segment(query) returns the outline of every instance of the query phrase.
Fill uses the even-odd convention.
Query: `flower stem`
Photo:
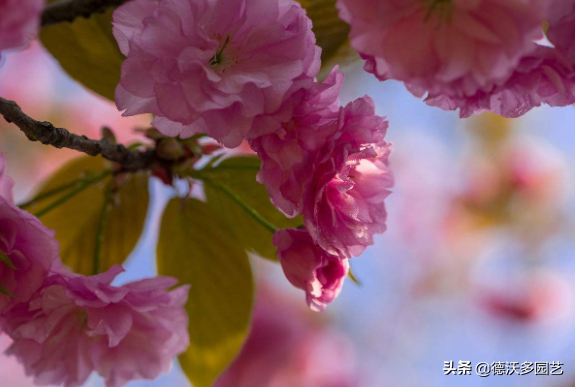
[[[111,210],[111,195],[110,186],[106,187],[106,191],[99,219],[98,227],[96,237],[94,253],[93,266],[92,271],[93,275],[99,274],[100,270],[100,265],[102,252],[102,248],[106,226],[108,222]]]
[[[45,215],[66,202],[73,197],[85,190],[85,189],[98,182],[101,181],[113,173],[111,172],[113,171],[107,170],[91,178],[86,179],[78,185],[78,187],[68,193],[47,206],[40,210],[36,213],[34,215],[39,218]]]
[[[82,177],[76,180],[65,184],[43,193],[25,202],[18,205],[21,209],[25,209],[43,200],[58,194],[76,186],[82,183],[85,179],[85,177]]]
[[[265,228],[272,233],[276,233],[277,228],[262,216],[257,210],[253,208],[248,204],[239,196],[231,190],[225,185],[221,183],[216,182],[202,175],[197,176],[206,183],[219,190],[225,194],[239,205],[245,211],[253,218],[257,221]]]

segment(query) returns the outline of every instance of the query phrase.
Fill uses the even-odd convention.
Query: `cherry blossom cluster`
[[[307,127],[299,122],[288,122],[288,131],[293,133],[283,138],[299,144],[295,147],[302,153],[301,161],[290,170],[285,184],[292,180],[300,182],[296,190],[287,190],[282,198],[290,202],[303,217],[305,228],[299,229],[279,230],[274,237],[274,244],[278,250],[278,256],[287,278],[293,285],[306,291],[307,302],[311,309],[321,311],[338,295],[349,268],[349,258],[359,256],[373,241],[374,234],[385,232],[387,216],[384,201],[393,185],[393,176],[389,168],[390,146],[384,139],[388,124],[384,119],[375,115],[372,101],[366,96],[339,109],[338,117],[323,125]],[[276,140],[269,147],[256,148],[263,161],[262,172],[266,172],[267,163],[281,170],[282,174],[286,174],[269,153],[277,151]],[[261,179],[268,187],[269,191],[283,196],[282,186],[270,186],[275,180],[265,178],[264,174],[260,173]],[[290,151],[287,147],[278,154]],[[283,133],[287,128],[282,127],[279,132]]]
[[[0,0],[0,53],[4,50],[20,48],[28,44],[31,38],[37,35],[40,23],[39,18],[44,5],[45,0]]]
[[[127,58],[123,64],[121,81],[116,90],[116,104],[127,115],[153,113],[156,117],[151,124],[165,135],[187,137],[200,133],[206,133],[228,147],[236,147],[245,139],[262,160],[262,166],[257,178],[267,189],[273,203],[290,218],[302,214],[305,226],[300,229],[278,230],[274,238],[282,267],[290,283],[306,292],[307,302],[313,310],[321,310],[338,295],[349,268],[348,259],[362,253],[366,246],[373,244],[373,235],[384,231],[387,216],[384,201],[394,180],[387,165],[391,146],[384,140],[388,121],[375,115],[373,103],[367,96],[343,107],[339,106],[338,97],[344,76],[336,68],[322,84],[315,80],[320,68],[320,48],[316,46],[311,22],[302,7],[295,0],[218,0],[133,0],[114,12],[114,35]]]
[[[7,351],[8,355],[15,356],[24,366],[27,374],[34,377],[36,383],[42,385],[63,385],[67,387],[80,387],[94,370],[105,378],[107,387],[119,387],[134,379],[153,379],[170,368],[173,358],[187,349],[189,343],[187,314],[184,308],[189,286],[182,286],[168,292],[178,281],[172,278],[160,277],[127,284],[123,286],[112,286],[112,281],[124,270],[118,265],[104,273],[92,276],[85,276],[73,273],[64,267],[59,258],[59,245],[54,236],[37,218],[15,206],[12,200],[12,180],[6,176],[4,158],[0,158],[0,330],[14,341]]]
[[[410,0],[337,0],[341,17],[351,25],[350,38],[353,46],[366,61],[365,70],[375,75],[381,80],[395,79],[404,82],[409,91],[419,97],[426,96],[425,103],[447,110],[460,109],[460,116],[465,117],[485,111],[491,111],[506,117],[517,117],[542,104],[553,106],[566,106],[575,103],[575,42],[573,38],[575,30],[575,0]]]

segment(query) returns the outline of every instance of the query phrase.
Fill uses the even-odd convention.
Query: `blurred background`
[[[341,296],[322,315],[306,310],[303,293],[290,287],[279,266],[253,257],[259,288],[251,336],[239,357],[219,382],[216,387],[347,387],[574,386],[575,382],[575,201],[573,186],[575,170],[575,108],[538,108],[519,120],[506,120],[488,114],[462,121],[457,115],[426,106],[395,82],[380,83],[358,65],[349,69],[341,98],[343,104],[368,93],[376,102],[378,114],[387,116],[391,125],[387,138],[395,144],[392,164],[397,184],[388,202],[388,231],[361,257],[352,259],[352,268],[361,285],[347,281]],[[70,79],[37,43],[28,50],[5,55],[0,74],[0,96],[17,101],[30,116],[97,138],[103,125],[111,127],[123,143],[139,138],[133,129],[149,126],[149,117],[122,118],[113,104],[90,93]],[[15,127],[0,121],[0,151],[7,156],[9,172],[16,182],[16,197],[23,201],[35,185],[76,154],[31,143]],[[171,190],[156,182],[151,187],[153,198],[148,223],[142,239],[127,264],[121,282],[155,275],[154,253],[159,216]],[[494,375],[484,378],[475,375],[444,375],[444,362],[470,361],[473,369],[478,362],[563,362],[563,376],[522,375]],[[0,387],[29,387],[33,385],[13,359],[0,356]],[[175,364],[172,372],[153,382],[132,382],[129,387],[187,387],[189,383]],[[95,376],[85,384],[91,387],[104,386]],[[0,351],[9,345],[7,338],[0,335]]]

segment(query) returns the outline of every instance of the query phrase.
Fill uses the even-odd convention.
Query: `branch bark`
[[[15,102],[4,99],[0,97],[0,114],[10,123],[14,123],[27,137],[30,141],[38,141],[43,144],[52,146],[58,148],[66,148],[76,150],[92,156],[102,155],[106,159],[120,164],[124,170],[131,171],[156,168],[162,165],[162,161],[156,155],[155,150],[141,151],[131,150],[120,144],[117,144],[108,138],[97,140],[90,139],[85,136],[81,136],[74,134],[63,128],[58,128],[49,122],[45,122],[37,121],[25,114]]]
[[[45,27],[63,22],[71,22],[80,17],[89,18],[93,13],[104,12],[107,8],[120,6],[129,0],[59,0],[48,4],[47,4],[42,14],[41,23],[42,27]]]

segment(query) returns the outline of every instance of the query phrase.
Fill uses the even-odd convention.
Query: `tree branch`
[[[42,15],[41,22],[42,27],[45,27],[63,22],[71,22],[80,17],[88,18],[94,13],[103,12],[108,8],[122,5],[129,0],[57,0],[46,5]]]
[[[117,144],[108,138],[104,138],[101,140],[94,140],[71,133],[66,129],[54,127],[54,125],[48,122],[37,121],[25,114],[15,102],[4,99],[0,97],[0,113],[7,121],[15,124],[27,137],[30,141],[38,141],[46,145],[50,145],[57,148],[66,148],[76,150],[92,156],[101,155],[108,160],[119,163],[124,170],[133,171],[137,170],[154,168],[162,165],[163,163],[156,155],[155,151],[151,150],[147,151],[139,151],[131,150],[120,144]]]

